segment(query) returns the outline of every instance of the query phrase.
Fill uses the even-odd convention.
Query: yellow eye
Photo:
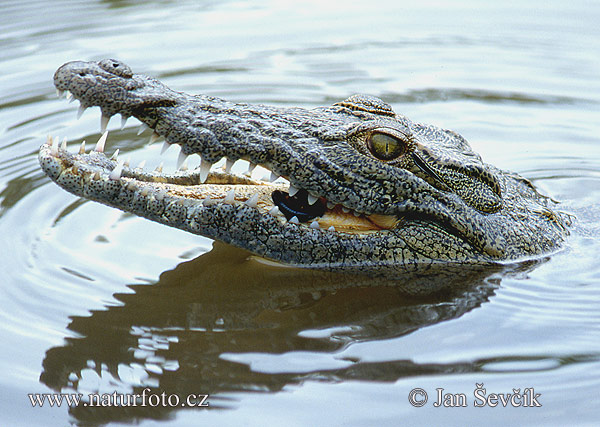
[[[377,158],[381,160],[394,160],[406,152],[406,143],[390,135],[383,133],[374,132],[367,138],[367,146],[370,152]]]

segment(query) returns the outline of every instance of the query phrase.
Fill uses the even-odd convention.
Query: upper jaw
[[[342,189],[333,181],[328,187],[337,189],[331,197],[327,191],[322,191],[324,184],[312,178],[315,173],[323,172],[310,163],[297,174],[288,170],[290,159],[281,159],[276,163],[264,161],[265,147],[252,151],[243,144],[232,144],[230,148],[220,145],[218,149],[207,151],[204,143],[199,145],[202,152],[192,145],[188,130],[195,131],[199,128],[190,124],[187,128],[181,124],[188,120],[198,120],[181,105],[198,102],[198,98],[173,91],[158,81],[141,75],[134,75],[125,64],[111,60],[105,60],[97,63],[79,62],[66,63],[56,71],[54,80],[58,91],[69,91],[74,99],[81,100],[80,110],[92,106],[99,106],[102,111],[101,127],[104,132],[112,115],[120,114],[125,118],[133,115],[153,130],[151,141],[161,137],[165,138],[165,148],[172,144],[181,145],[181,152],[178,157],[178,168],[184,167],[188,155],[195,152],[201,156],[200,166],[195,172],[200,184],[206,183],[214,162],[224,156],[228,159],[225,166],[228,173],[232,162],[242,158],[250,161],[250,170],[257,164],[270,170],[274,179],[283,176],[290,183],[286,193],[293,195],[300,189],[307,190],[309,203],[322,199],[327,206],[326,212],[335,216],[338,227],[350,231],[355,231],[354,227],[369,231],[395,228],[405,212],[403,207],[396,213],[383,203],[371,203],[372,210],[364,208],[367,198],[358,194],[339,196]],[[407,171],[390,168],[391,180],[415,182],[420,180]],[[397,195],[402,206],[418,206],[419,196],[409,192]],[[436,203],[444,205],[444,198],[431,187]],[[452,222],[451,212],[442,213],[442,220]],[[143,175],[135,176],[124,167],[125,178],[139,178]],[[111,173],[120,168],[116,162],[106,169]],[[371,191],[374,196],[380,197],[383,192]],[[353,184],[342,190],[353,191]],[[221,194],[224,201],[227,194]],[[270,204],[272,209],[274,205],[271,199]],[[294,221],[293,216],[286,219]],[[207,130],[200,128],[200,133]],[[327,179],[332,177],[322,176]]]

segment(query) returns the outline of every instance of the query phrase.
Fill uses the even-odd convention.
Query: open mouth
[[[268,169],[261,165],[250,164],[248,172],[240,174],[232,173],[233,163],[227,159],[223,167],[218,168],[202,160],[197,168],[189,169],[187,155],[181,152],[177,160],[177,171],[173,173],[164,173],[161,166],[152,171],[146,170],[144,163],[134,168],[116,152],[111,155],[105,155],[108,133],[106,129],[110,117],[103,115],[101,120],[102,136],[90,151],[83,142],[78,148],[68,150],[66,139],[59,143],[59,138],[49,137],[47,143],[40,151],[41,164],[52,178],[70,181],[80,181],[83,194],[79,195],[109,203],[104,197],[95,196],[94,192],[118,191],[114,188],[123,188],[152,200],[166,201],[183,205],[192,203],[207,206],[222,204],[244,204],[283,223],[289,223],[325,232],[369,233],[392,229],[398,225],[399,218],[391,215],[367,214],[355,211],[345,206],[328,201],[326,195],[316,195],[290,184],[288,176],[279,177],[272,172],[262,179],[252,179],[252,172],[258,166]],[[142,123],[142,131],[149,128],[152,132],[150,143],[162,137],[160,131]],[[58,91],[60,96],[66,93],[67,99],[73,99],[69,92]],[[165,141],[162,153],[171,145]],[[83,110],[79,109],[79,118]]]

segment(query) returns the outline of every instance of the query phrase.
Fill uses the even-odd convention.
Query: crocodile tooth
[[[144,169],[144,168],[146,164],[146,160],[143,160],[138,164],[137,168],[140,169]]]
[[[288,191],[289,195],[293,197],[299,190],[299,189],[295,187],[290,184],[289,190]]]
[[[110,160],[117,161],[118,159],[119,153],[119,149],[116,149],[112,156],[111,156]]]
[[[160,135],[154,131],[150,137],[149,141],[149,145],[153,144],[155,142],[159,139]]]
[[[101,179],[101,176],[99,172],[95,172],[92,178],[95,181],[97,181]]]
[[[81,155],[85,154],[85,148],[86,150],[85,144],[85,140],[83,140],[80,146],[79,150],[79,154]]]
[[[162,155],[167,151],[170,146],[170,144],[165,140],[161,149],[161,155]]]
[[[162,162],[155,168],[155,172],[158,173],[162,173],[164,165]]]
[[[79,120],[87,108],[81,102],[80,105],[78,109],[77,115],[77,119]]]
[[[335,206],[335,204],[331,202],[328,201],[327,204],[327,208],[329,209],[333,209]]]
[[[72,101],[74,98],[72,94],[68,89],[66,92],[65,90],[65,96],[68,101],[72,102]]]
[[[315,220],[311,222],[310,227],[310,228],[315,229],[320,229],[319,221]]]
[[[297,216],[293,216],[289,221],[289,223],[298,224],[299,224],[299,218],[298,220]]]
[[[128,116],[122,114],[121,117],[121,122],[120,129],[122,130],[124,129],[129,118]]]
[[[96,145],[94,150],[97,152],[104,152],[105,145],[108,133],[108,131],[105,131],[99,139]]]
[[[226,160],[225,167],[225,173],[230,174],[231,172],[231,170],[235,162],[236,161],[231,160],[227,158]]]
[[[147,125],[144,123],[143,122],[140,126],[140,127],[137,132],[137,134],[138,136],[142,134],[147,128],[148,130],[148,125]]]
[[[183,171],[187,171],[189,167],[188,166],[188,159],[186,156],[186,158],[183,162],[183,163],[179,169],[179,170]]]
[[[235,198],[235,190],[232,188],[233,189],[229,190],[226,196],[223,201],[223,203],[227,203],[230,204],[234,202]]]
[[[64,91],[60,90],[61,89],[56,89],[56,93],[57,97],[61,98],[63,95]]]
[[[280,214],[280,210],[279,210],[278,206],[274,206],[273,208],[269,210],[269,214],[273,216],[276,216]]]
[[[64,137],[62,142],[61,145],[61,150],[66,151],[67,149],[67,139],[68,138]]]
[[[210,172],[212,165],[211,163],[201,158],[200,169],[200,181],[203,185],[205,183]]]
[[[177,163],[177,167],[178,171],[182,166],[188,157],[189,156],[182,151],[184,150],[181,150],[178,156]]]
[[[245,203],[249,206],[255,208],[257,207],[257,204],[259,196],[258,193],[254,193]]]
[[[117,166],[113,169],[109,175],[109,179],[114,180],[119,180],[121,176],[121,174],[123,170],[124,161],[122,159],[118,161]]]
[[[110,120],[111,116],[105,115],[107,114],[102,113],[101,118],[101,132],[104,133],[107,129],[108,124]]]
[[[308,194],[307,198],[309,205],[314,205],[318,199],[319,198],[312,195],[313,194]]]
[[[252,174],[257,165],[251,162],[249,162],[248,170],[243,174],[249,177],[251,177]]]
[[[328,230],[328,231],[332,232],[336,231],[334,226],[333,225],[329,227]]]
[[[344,206],[342,206],[342,211],[345,213],[349,213],[350,211],[350,209]]]
[[[269,183],[270,181],[271,183],[277,180],[279,177],[278,175],[271,171],[269,179]]]
[[[59,137],[57,136],[52,140],[51,149],[51,153],[54,154],[58,154]],[[50,136],[49,138],[51,138]]]
[[[128,168],[129,168],[131,161],[131,156],[130,156],[126,158],[124,162],[124,166]]]

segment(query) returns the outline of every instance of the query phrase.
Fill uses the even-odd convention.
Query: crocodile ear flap
[[[341,106],[357,111],[365,111],[374,114],[385,116],[395,116],[394,112],[389,104],[378,98],[373,96],[360,94],[355,94],[343,101],[334,104],[334,105]]]

